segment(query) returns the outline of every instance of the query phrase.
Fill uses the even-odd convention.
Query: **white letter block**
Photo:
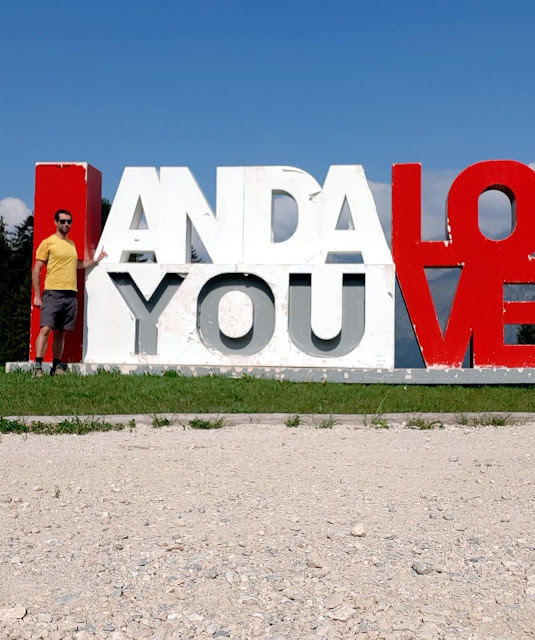
[[[394,264],[381,227],[374,202],[362,165],[332,166],[329,171],[323,189],[309,173],[293,167],[245,167],[244,246],[244,261],[266,264],[324,264],[328,253],[362,253],[364,264]],[[274,243],[272,236],[272,195],[288,194],[296,201],[298,209],[298,223],[294,235],[282,242]],[[355,225],[355,230],[337,230],[336,225],[346,199],[350,208]]]
[[[218,218],[216,218],[190,170],[184,167],[162,167],[159,172],[154,167],[130,167],[125,169],[107,221],[102,234],[97,251],[104,247],[108,254],[107,263],[128,262],[129,253],[154,253],[159,264],[179,264],[189,262],[191,249],[191,225],[192,222],[214,263],[241,261],[243,242],[243,168],[218,168],[217,205]],[[142,211],[144,212],[148,229],[136,229]]]
[[[269,367],[394,368],[394,267],[390,265],[368,265],[356,264],[324,266],[331,281],[341,283],[343,274],[364,274],[365,281],[364,325],[364,333],[360,341],[351,352],[339,357],[314,356],[300,350],[292,340],[288,332],[289,274],[311,274],[313,292],[317,266],[295,265],[222,265],[204,264],[172,265],[102,264],[90,271],[86,279],[86,316],[87,330],[84,343],[84,363],[171,364],[194,366]],[[205,344],[198,330],[198,301],[201,291],[213,278],[225,274],[252,274],[262,279],[269,285],[274,297],[275,322],[273,334],[264,348],[251,355],[236,355],[221,352]],[[158,349],[156,354],[135,353],[136,319],[107,272],[129,273],[145,298],[149,299],[159,279],[154,272],[150,283],[140,276],[140,271],[148,266],[160,269],[160,281],[168,272],[183,275],[185,279],[157,321],[158,337]],[[338,294],[330,299],[327,306],[312,292],[312,314],[321,314],[326,320],[325,327],[329,330],[324,339],[330,339],[340,321],[340,309],[334,302]],[[226,319],[221,328],[235,338],[247,328],[252,316],[249,305],[243,305],[243,317]],[[255,311],[253,323],[259,319]],[[213,319],[217,326],[217,314]],[[331,322],[331,313],[336,322]]]
[[[109,255],[100,266],[87,271],[84,348],[84,362],[118,364],[168,364],[194,366],[255,367],[394,368],[394,267],[362,166],[331,166],[322,188],[310,174],[292,167],[219,167],[215,216],[188,167],[142,167],[125,169],[97,251],[103,246]],[[297,201],[299,220],[294,235],[281,243],[272,242],[272,198],[279,193],[287,193]],[[190,264],[191,227],[195,227],[214,264]],[[328,254],[362,254],[363,264],[325,264]],[[335,229],[345,201],[350,208],[354,229]],[[155,253],[156,264],[127,263],[130,253]],[[143,211],[148,228],[137,228]]]

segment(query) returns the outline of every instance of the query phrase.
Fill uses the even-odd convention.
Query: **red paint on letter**
[[[473,337],[473,365],[480,367],[535,367],[535,345],[504,345],[504,324],[534,323],[535,319],[535,302],[503,302],[503,284],[535,283],[535,263],[529,257],[535,250],[535,215],[534,210],[535,172],[526,165],[512,161],[488,161],[471,165],[459,175],[451,187],[447,200],[448,242],[421,241],[421,164],[393,165],[392,213],[392,246],[398,280],[426,365],[430,367],[461,367],[469,341]],[[516,223],[511,234],[502,240],[492,240],[481,234],[478,223],[478,203],[481,193],[496,188],[508,196],[516,213]],[[425,273],[424,267],[463,267],[444,336],[441,331]]]
[[[36,181],[34,223],[34,257],[37,248],[43,239],[55,233],[54,214],[57,209],[67,209],[72,213],[73,223],[69,238],[73,240],[76,246],[79,259],[83,260],[92,258],[101,233],[101,173],[86,163],[45,163],[36,165]],[[63,362],[80,362],[82,358],[84,308],[84,292],[85,274],[84,270],[78,270],[78,298],[79,310],[74,332],[67,334]],[[32,306],[31,315],[30,346],[30,360],[35,361],[35,342],[40,329],[40,310]],[[52,336],[45,356],[47,362],[52,361]],[[43,284],[46,267],[41,272]]]

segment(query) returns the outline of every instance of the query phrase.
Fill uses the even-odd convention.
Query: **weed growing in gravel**
[[[383,418],[383,406],[392,388],[391,386],[383,396],[371,420],[371,426],[377,428],[388,429],[389,427],[387,420]],[[363,416],[364,421],[364,425],[367,426],[367,416],[365,413]]]
[[[378,413],[371,417],[370,426],[377,428],[388,429],[389,427],[388,423],[386,419],[382,417],[382,414]],[[363,418],[364,426],[368,426],[368,418],[367,414],[363,414]]]
[[[475,426],[512,426],[518,423],[510,414],[498,414],[482,413],[484,414],[479,414],[471,420],[472,424]]]
[[[455,416],[455,419],[458,424],[465,426],[513,426],[519,423],[516,419],[509,414],[482,413],[472,417],[462,414]]]
[[[54,493],[54,497],[58,499],[61,495],[61,491],[58,485],[56,485],[55,488]]]
[[[296,414],[291,416],[290,416],[286,419],[285,424],[287,427],[291,428],[295,428],[299,426],[301,421],[300,416]]]
[[[152,421],[152,425],[154,428],[158,428],[171,425],[171,421],[167,418],[163,417],[164,418],[160,418],[156,416],[154,416]]]
[[[439,420],[427,420],[421,417],[413,417],[409,419],[406,425],[406,428],[425,430],[438,429],[443,428],[443,423]]]
[[[223,418],[211,419],[205,419],[195,418],[189,421],[190,427],[196,429],[218,429],[223,427],[224,423]]]
[[[371,425],[376,428],[387,429],[389,429],[389,426],[387,420],[383,418],[379,415],[377,415],[372,418]]]
[[[328,418],[323,420],[318,426],[318,428],[325,429],[332,429],[335,424],[338,423],[338,420],[334,418],[331,414]]]
[[[137,427],[136,422],[134,418],[132,418],[127,424],[128,428],[129,426],[130,431],[132,431]]]
[[[0,416],[0,433],[23,433],[27,430],[27,426],[25,422],[21,420],[10,420]]]
[[[55,423],[46,423],[41,421],[37,421],[27,424],[21,419],[15,420],[9,420],[4,418],[0,418],[0,432],[21,434],[25,437],[29,433],[49,435],[56,434],[64,434],[66,433],[79,435],[97,431],[123,430],[124,424],[111,424],[101,419],[92,417],[86,418],[82,418],[78,416],[74,416]]]
[[[67,418],[59,422],[55,425],[46,425],[53,428],[52,429],[51,433],[70,433],[79,435],[95,431],[123,430],[124,426],[123,424],[117,424],[113,425],[101,419],[93,417],[82,418],[78,416],[74,416],[71,418]]]

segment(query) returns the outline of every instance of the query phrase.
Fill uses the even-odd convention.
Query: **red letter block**
[[[504,324],[535,324],[535,302],[503,302],[503,284],[535,283],[535,264],[531,255],[535,250],[535,172],[525,165],[512,161],[487,161],[470,166],[459,175],[451,187],[447,201],[447,241],[421,241],[421,164],[394,165],[392,199],[392,246],[398,281],[427,367],[461,367],[469,341],[473,337],[473,365],[479,367],[535,367],[535,345],[504,345]],[[516,219],[512,233],[503,240],[492,240],[481,234],[478,223],[478,201],[481,194],[490,189],[500,190],[509,197]],[[462,271],[446,329],[442,335],[425,273],[424,267],[461,267]]]
[[[72,213],[73,223],[69,238],[73,240],[76,246],[79,259],[83,260],[92,258],[100,236],[101,228],[101,173],[88,163],[37,163],[36,168],[36,181],[34,223],[34,257],[37,248],[43,239],[55,233],[54,214],[57,209],[66,209]],[[67,334],[63,358],[63,362],[80,362],[82,358],[84,314],[84,291],[85,271],[79,269],[77,282],[79,311],[74,332]],[[35,360],[35,342],[40,329],[40,310],[32,306],[30,340],[30,361]],[[45,357],[47,362],[52,360],[52,336]],[[46,267],[41,272],[42,278],[41,287],[42,289]]]

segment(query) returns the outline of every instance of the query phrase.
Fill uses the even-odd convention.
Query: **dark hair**
[[[60,214],[70,215],[72,221],[72,216],[71,212],[65,209],[60,209],[55,212],[54,218],[56,222],[60,220],[59,219]]]

